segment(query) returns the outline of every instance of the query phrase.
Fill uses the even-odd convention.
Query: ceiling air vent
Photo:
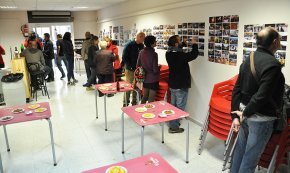
[[[72,16],[70,11],[27,11],[28,19],[29,23],[51,23],[68,22],[72,22],[73,20]]]

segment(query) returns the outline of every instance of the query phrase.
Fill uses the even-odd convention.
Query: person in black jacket
[[[71,38],[71,34],[70,32],[66,32],[63,37],[64,54],[64,55],[68,62],[68,71],[67,75],[68,81],[67,85],[74,85],[79,81],[75,79],[74,74],[74,53],[73,46]],[[73,81],[70,80],[73,79]]]
[[[250,65],[251,61],[249,57],[241,64],[238,78],[232,94],[232,105],[231,105],[233,121],[233,126],[235,131],[239,131],[237,142],[234,152],[231,170],[231,173],[253,173],[264,149],[270,138],[273,131],[273,127],[276,117],[276,110],[282,106],[283,102],[283,96],[285,80],[282,72],[281,71],[281,65],[274,55],[274,54],[280,47],[280,41],[281,37],[277,31],[271,27],[267,27],[257,34],[257,50],[253,53],[254,65],[256,76],[251,70]]]
[[[179,108],[180,109],[184,110],[187,102],[188,90],[191,86],[191,78],[189,65],[188,63],[198,57],[198,46],[193,38],[192,41],[192,51],[185,53],[182,48],[182,44],[178,35],[170,36],[168,43],[169,49],[166,53],[166,58],[169,68],[169,86],[171,93],[171,104]],[[169,133],[181,133],[185,130],[182,128],[180,128],[180,124],[179,120],[174,120],[169,122]]]
[[[87,83],[83,86],[87,87],[86,90],[93,90],[95,89],[91,87],[92,84],[96,84],[96,66],[94,62],[94,59],[96,55],[96,53],[99,49],[98,45],[99,41],[98,37],[96,36],[92,36],[91,41],[90,39],[90,43],[91,45],[89,46],[88,53],[88,66],[90,67],[91,73],[91,74],[88,80],[88,83]]]
[[[136,70],[136,66],[139,53],[144,47],[144,45],[143,43],[145,38],[145,34],[142,32],[141,32],[137,34],[136,39],[136,40],[131,41],[125,45],[123,52],[122,62],[121,65],[124,66],[125,66],[125,71],[126,81],[132,84],[133,84],[134,80],[134,71]],[[123,104],[124,108],[126,106],[128,106],[130,102],[130,96],[131,92],[126,92],[126,98],[125,95],[124,94]],[[132,100],[131,104],[134,105],[138,104],[137,103],[136,92],[133,92],[132,96]],[[125,98],[127,99],[126,101]]]
[[[56,63],[58,68],[62,75],[60,79],[62,80],[62,79],[66,77],[65,73],[62,67],[62,61],[63,61],[67,70],[68,70],[68,63],[66,57],[64,56],[63,45],[62,35],[61,34],[57,34],[57,39],[56,43],[57,47],[57,54]]]
[[[52,41],[50,39],[50,35],[49,33],[45,33],[44,36],[44,40],[45,40],[43,53],[45,61],[45,63],[49,68],[50,66],[51,70],[48,76],[47,81],[48,82],[54,81],[54,73],[52,61],[54,58],[54,50]]]

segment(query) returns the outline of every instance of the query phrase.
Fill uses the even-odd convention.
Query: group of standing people
[[[63,61],[66,67],[67,71],[68,85],[75,85],[78,81],[75,79],[73,71],[74,69],[74,53],[73,46],[71,38],[71,32],[65,32],[63,39],[61,34],[56,35],[58,39],[56,43],[57,47],[57,57],[55,58],[54,49],[54,45],[50,38],[50,34],[45,32],[44,37],[44,43],[42,43],[34,32],[32,32],[27,40],[26,38],[24,45],[27,48],[20,55],[25,57],[28,64],[34,63],[38,64],[39,68],[37,69],[29,69],[33,71],[38,70],[43,71],[45,78],[47,82],[54,82],[53,60],[55,59],[56,64],[62,74],[61,79],[65,78],[65,73],[62,67],[61,61]]]
[[[160,66],[158,64],[158,55],[155,51],[154,47],[156,47],[156,37],[152,36],[145,36],[143,32],[137,34],[136,40],[129,42],[125,47],[123,52],[122,65],[125,66],[125,71],[126,81],[130,83],[134,84],[134,72],[138,67],[142,67],[145,73],[145,78],[143,82],[144,93],[142,98],[141,103],[152,102],[154,101],[159,85]],[[198,46],[195,40],[192,40],[192,50],[189,52],[184,52],[182,48],[184,45],[178,35],[174,35],[169,38],[168,44],[169,48],[166,54],[166,58],[169,68],[169,88],[171,92],[171,104],[183,110],[184,110],[187,102],[188,90],[191,86],[190,68],[188,63],[198,57]],[[185,129],[180,128],[180,124],[179,120],[169,121],[169,133],[182,133]],[[127,92],[123,103],[124,106],[128,106],[130,102],[130,92]],[[136,96],[133,92],[131,105],[137,104],[136,100]]]

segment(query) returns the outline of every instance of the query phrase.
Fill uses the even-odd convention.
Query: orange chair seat
[[[231,110],[231,101],[224,99],[226,98],[220,97],[213,97],[212,99],[211,97],[210,103],[210,107],[212,107],[217,110],[221,112],[228,113],[226,114],[230,114]]]

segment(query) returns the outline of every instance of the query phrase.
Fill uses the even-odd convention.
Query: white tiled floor
[[[48,88],[51,98],[50,100],[40,94],[38,102],[49,101],[52,111],[52,121],[54,133],[56,149],[56,154],[58,165],[54,167],[53,164],[49,134],[48,123],[44,120],[11,125],[7,126],[8,135],[10,142],[11,152],[7,153],[3,132],[1,132],[0,146],[4,169],[6,173],[78,173],[82,171],[122,161],[140,156],[140,128],[133,122],[127,118],[125,120],[125,154],[121,155],[121,124],[120,120],[122,101],[122,94],[117,94],[113,97],[108,99],[108,119],[109,131],[104,132],[103,99],[98,99],[100,118],[95,119],[95,108],[94,91],[86,91],[82,85],[86,79],[83,73],[80,77],[77,73],[75,78],[79,79],[79,83],[75,86],[67,86],[65,80],[62,81],[57,77],[54,83],[49,83]],[[205,148],[201,156],[197,154],[198,139],[200,132],[200,127],[193,123],[190,123],[190,160],[189,164],[185,164],[185,133],[181,134],[171,134],[165,133],[165,144],[161,144],[161,129],[159,125],[149,127],[145,128],[145,153],[157,152],[161,155],[180,173],[213,173],[222,172],[223,142],[215,138],[208,134],[206,141]],[[57,69],[54,70],[58,73]]]

